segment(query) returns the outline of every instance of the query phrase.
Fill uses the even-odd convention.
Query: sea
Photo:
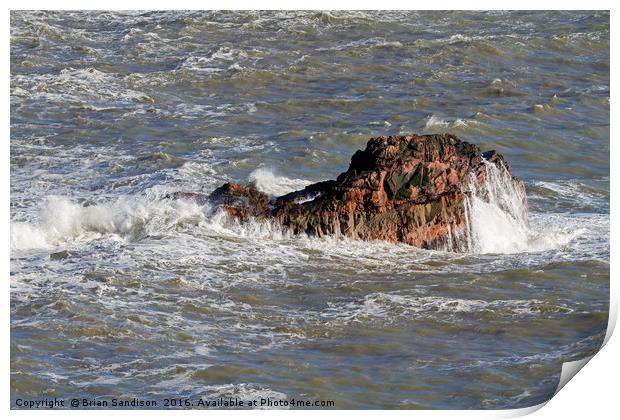
[[[161,11],[149,12],[13,11],[10,15],[10,372],[11,406],[36,399],[153,400],[162,409],[170,399],[216,401],[220,399],[332,401],[335,409],[503,409],[527,407],[547,401],[555,393],[563,363],[595,354],[604,341],[609,313],[610,145],[610,13],[602,11],[330,11]],[[471,204],[472,244],[466,248],[425,250],[403,244],[332,237],[292,236],[273,224],[254,220],[243,225],[196,201],[169,198],[174,191],[209,193],[225,182],[252,183],[274,197],[345,172],[352,154],[374,136],[412,134],[452,133],[484,150],[498,150],[512,166],[513,175],[525,183],[528,205],[522,218],[483,200]]]

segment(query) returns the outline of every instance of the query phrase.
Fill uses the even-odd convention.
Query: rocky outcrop
[[[229,216],[244,221],[253,218],[272,220],[295,234],[305,234],[317,236],[340,235],[363,240],[382,240],[405,243],[424,248],[438,248],[444,246],[467,228],[465,199],[470,192],[471,182],[481,185],[485,182],[485,161],[506,168],[510,173],[510,168],[502,156],[493,151],[482,153],[476,145],[465,142],[450,134],[440,135],[415,135],[380,137],[370,139],[365,150],[355,152],[347,171],[339,175],[336,180],[320,182],[280,197],[271,198],[251,185],[243,186],[230,182],[215,190],[208,198],[215,208],[225,210]],[[523,185],[512,177],[513,182],[522,189]]]

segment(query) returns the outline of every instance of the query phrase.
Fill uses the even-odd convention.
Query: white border
[[[618,410],[616,386],[620,369],[616,355],[620,354],[620,345],[616,337],[608,342],[616,322],[618,306],[618,285],[613,264],[611,270],[610,325],[605,339],[607,344],[583,369],[576,380],[571,381],[553,398],[546,404],[526,409],[498,411],[406,411],[402,410],[384,411],[324,411],[317,414],[330,418],[354,418],[379,415],[400,418],[410,417],[440,419],[446,418],[473,419],[516,417],[534,412],[531,417],[540,419],[555,418],[581,419],[585,417],[608,418]],[[286,1],[278,0],[255,2],[236,0],[214,0],[202,2],[183,0],[168,2],[156,0],[147,1],[111,0],[96,3],[73,0],[59,1],[23,0],[12,4],[13,9],[89,9],[97,10],[112,9],[130,10],[177,9],[235,9],[246,10],[259,9],[320,10],[355,9],[360,10],[395,9],[442,10],[448,9],[501,10],[527,9],[532,10],[559,9],[566,10],[611,10],[611,25],[615,28],[616,12],[611,1],[592,0],[587,2],[571,0],[542,2],[538,0],[504,1],[500,2],[487,0],[415,2],[388,0],[377,2],[345,0],[341,1],[316,0],[310,3],[293,0]],[[33,418],[42,415],[52,418],[82,418],[86,413],[82,411],[60,411],[50,410],[40,411],[10,410],[10,364],[9,270],[10,188],[9,142],[10,136],[10,108],[7,94],[2,115],[5,139],[2,144],[6,166],[0,179],[0,186],[4,200],[4,217],[2,221],[2,230],[4,241],[1,246],[3,271],[6,275],[2,302],[4,380],[2,384],[3,396],[0,400],[4,412],[15,418]],[[282,418],[291,416],[310,419],[318,415],[313,411],[200,411],[182,412],[176,411],[126,411],[89,411],[88,416],[107,419],[111,415],[123,418],[137,417],[162,418],[183,415],[196,418],[213,417],[239,418],[244,417]],[[10,69],[9,65],[10,49],[9,26],[9,9],[6,10],[2,25],[5,32],[3,78],[8,85]],[[611,194],[611,251],[618,249],[618,230],[614,219],[618,208],[618,195]],[[617,184],[618,174],[612,163],[610,176],[612,188]],[[618,161],[618,147],[611,141],[611,162]],[[615,70],[614,33],[612,29],[611,66]],[[611,104],[611,120],[616,121],[617,112]],[[614,124],[611,125],[610,139],[614,138]],[[612,69],[611,84],[614,78]]]

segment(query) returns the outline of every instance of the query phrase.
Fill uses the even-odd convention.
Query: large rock
[[[469,194],[472,181],[480,186],[485,182],[486,170],[482,159],[511,171],[502,156],[493,151],[482,153],[476,145],[462,141],[452,134],[439,135],[416,135],[380,137],[370,139],[364,151],[358,151],[353,155],[349,169],[334,180],[312,184],[301,190],[271,199],[252,185],[243,186],[230,182],[215,190],[208,198],[215,208],[225,210],[229,216],[244,221],[253,218],[273,220],[294,234],[305,234],[317,236],[340,235],[363,240],[382,240],[405,243],[425,248],[453,247],[455,238],[466,229],[465,197]],[[512,178],[517,187],[523,190],[523,184]]]

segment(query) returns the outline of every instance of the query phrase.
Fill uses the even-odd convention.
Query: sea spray
[[[470,174],[469,194],[465,196],[465,229],[457,244],[458,249],[476,253],[511,253],[527,251],[530,247],[532,234],[529,228],[527,212],[527,202],[524,190],[515,182],[506,167],[500,161],[498,165],[484,161],[484,181],[480,186],[477,182],[474,174]]]
[[[303,188],[312,183],[313,182],[301,179],[289,178],[282,176],[276,175],[272,169],[263,167],[259,167],[252,172],[249,177],[249,180],[255,184],[258,190],[272,196],[280,196]]]
[[[87,242],[103,235],[112,235],[130,240],[136,240],[149,235],[160,234],[189,225],[194,226],[206,220],[206,210],[195,202],[186,200],[151,200],[145,197],[135,196],[123,196],[113,201],[90,205],[82,205],[67,197],[57,196],[48,196],[40,204],[37,221],[33,223],[21,222],[13,222],[11,228],[11,248],[15,250],[49,248],[70,242],[83,241]]]
[[[290,240],[294,235],[271,221],[263,220],[252,220],[247,223],[232,220],[222,212],[213,212],[208,205],[202,206],[190,200],[163,200],[157,195],[153,197],[141,196],[124,196],[112,201],[85,206],[67,197],[49,196],[42,200],[38,214],[33,222],[13,222],[11,226],[11,249],[15,251],[50,248],[71,243],[88,242],[103,236],[112,236],[122,241],[135,241],[148,236],[175,235],[174,231],[192,231],[199,235],[271,240],[275,241]],[[510,174],[505,167],[485,162],[485,181],[480,186],[472,173],[464,203],[464,227],[451,222],[442,251],[478,254],[507,254],[544,251],[560,248],[582,236],[586,230],[563,218],[561,224],[550,215],[533,214],[533,220],[528,220],[525,192],[514,183]],[[264,182],[272,188],[286,192],[299,188],[298,184],[310,182],[273,175],[270,171],[262,169],[253,172],[253,180]],[[339,248],[356,249],[356,241],[340,239],[337,243]],[[331,238],[320,238],[318,247],[323,248],[330,242]],[[379,247],[379,243],[371,244],[366,243],[362,249]],[[308,246],[308,238],[299,238],[301,246]],[[541,220],[548,221],[541,225]]]

